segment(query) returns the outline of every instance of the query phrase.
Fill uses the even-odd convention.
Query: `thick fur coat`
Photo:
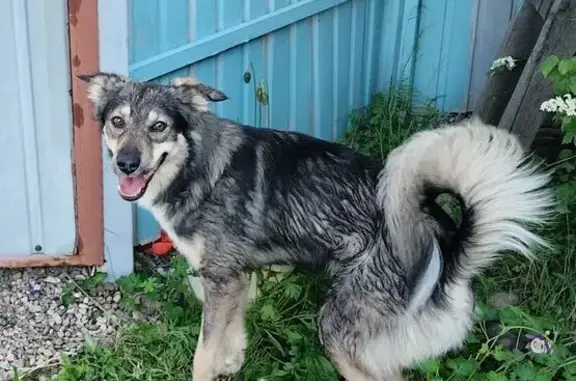
[[[333,362],[345,378],[351,381],[402,380],[402,370],[417,362],[458,347],[465,339],[471,326],[474,303],[472,279],[504,252],[511,251],[530,257],[532,248],[545,243],[527,227],[544,223],[551,210],[552,196],[546,185],[550,178],[531,163],[515,136],[475,120],[417,134],[392,152],[385,164],[361,155],[344,146],[297,133],[242,126],[208,112],[208,102],[226,100],[225,94],[189,78],[177,79],[170,86],[142,83],[115,74],[97,73],[81,77],[89,83],[89,93],[110,154],[111,165],[119,177],[120,196],[150,210],[194,269],[201,275],[204,288],[203,327],[194,360],[194,381],[213,381],[218,375],[237,372],[243,364],[246,339],[243,320],[248,284],[246,271],[274,264],[301,265],[329,271],[333,282],[319,316],[320,338]],[[441,192],[450,192],[462,200],[462,224],[457,228],[433,200]]]

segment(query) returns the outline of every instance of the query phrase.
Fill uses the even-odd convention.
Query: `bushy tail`
[[[380,179],[378,198],[385,215],[389,237],[395,249],[407,258],[423,253],[412,253],[416,248],[412,242],[418,241],[421,235],[430,234],[429,223],[422,222],[430,218],[423,209],[423,201],[430,189],[446,190],[460,196],[464,203],[463,224],[467,230],[467,235],[461,235],[460,250],[453,269],[458,272],[459,277],[471,278],[490,264],[501,252],[510,251],[520,253],[529,258],[533,257],[532,250],[538,245],[546,245],[545,241],[529,229],[529,225],[542,225],[550,216],[554,201],[552,189],[546,188],[551,176],[539,170],[539,166],[529,159],[516,137],[506,131],[487,125],[476,119],[456,125],[419,133],[391,153]]]

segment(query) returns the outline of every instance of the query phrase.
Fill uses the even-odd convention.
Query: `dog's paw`
[[[217,380],[217,376],[213,374],[209,374],[203,373],[204,374],[199,373],[193,369],[193,375],[192,380],[195,381],[213,381]]]
[[[230,353],[225,356],[221,365],[221,373],[219,374],[226,375],[230,375],[239,372],[243,365],[245,358],[245,350],[241,349],[235,353]]]
[[[247,343],[246,337],[244,332],[233,335],[226,338],[218,354],[219,361],[218,372],[221,375],[228,375],[236,373],[240,370],[243,365],[245,358],[245,351]]]

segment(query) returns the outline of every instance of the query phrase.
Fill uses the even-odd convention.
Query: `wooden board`
[[[540,15],[539,10],[531,2],[525,1],[522,6],[518,14],[508,29],[506,36],[502,44],[497,57],[511,56],[515,59],[523,60],[512,71],[508,71],[496,74],[489,77],[479,98],[474,106],[474,113],[486,123],[497,126],[511,97],[521,75],[525,64],[532,51],[544,24],[544,20]]]
[[[548,79],[544,78],[540,71],[539,66],[543,59],[551,55],[564,56],[562,57],[573,56],[576,50],[576,2],[571,0],[555,0],[549,15],[545,22],[539,37],[522,73],[514,92],[500,120],[499,127],[517,134],[524,145],[529,146],[533,141],[539,128],[549,115],[539,110],[541,103],[553,96],[552,88]]]

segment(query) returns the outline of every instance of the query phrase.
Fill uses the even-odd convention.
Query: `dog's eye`
[[[114,127],[119,128],[123,127],[124,123],[123,119],[117,116],[111,119],[111,121]]]
[[[161,122],[156,122],[155,124],[151,126],[151,130],[154,132],[160,132],[164,131],[167,127],[167,124],[164,122],[159,121]]]

